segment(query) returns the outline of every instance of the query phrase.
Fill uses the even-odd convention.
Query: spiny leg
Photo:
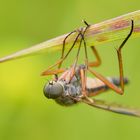
[[[70,82],[75,74],[75,70],[77,65],[78,60],[81,47],[82,42],[82,38],[81,38],[78,49],[77,54],[75,60],[75,61],[72,67],[71,66],[70,78],[69,82]],[[82,33],[82,29],[80,32],[79,30],[80,36],[82,34],[81,31]]]
[[[88,62],[88,66],[91,67],[96,66],[96,67],[100,65],[101,63],[101,59],[95,47],[96,46],[92,46],[90,47],[95,55],[95,56],[97,60],[94,62]],[[86,59],[88,59],[87,54],[86,43],[84,39],[83,38],[84,42],[85,46],[84,44],[85,48],[85,51]],[[90,26],[90,24],[88,24],[84,19],[83,21],[87,27],[86,26],[85,33],[86,31]]]
[[[81,36],[81,40],[80,40],[79,47],[78,47],[78,51],[76,56],[76,58],[74,63],[70,70],[69,70],[70,76],[69,80],[67,79],[67,82],[70,82],[73,77],[75,75],[75,69],[76,69],[77,63],[79,57],[80,49],[81,48],[82,41],[83,40]],[[58,74],[58,73],[61,73],[61,70],[62,72],[67,71],[60,68],[60,69],[57,69],[57,70],[52,70],[48,73],[48,71],[47,71],[47,76],[48,74],[52,73],[52,74]],[[79,33],[82,36],[82,30],[83,30],[83,28],[81,28],[81,30],[77,30]],[[67,77],[63,76],[63,79],[65,79]],[[69,74],[67,73],[66,75],[68,76]],[[57,71],[58,73],[55,73]],[[63,71],[62,70],[63,70]]]
[[[118,59],[119,65],[120,79],[120,85],[123,92],[124,90],[124,81],[123,78],[124,80],[123,69],[122,56],[122,55],[121,51],[123,47],[132,34],[134,26],[134,22],[135,21],[131,20],[131,28],[130,32],[126,38],[125,39],[117,50]]]
[[[81,38],[80,42],[77,53],[75,61],[73,67],[71,69],[71,75],[70,82],[73,77],[75,73],[75,68],[76,70],[77,62],[79,57],[81,46],[83,40],[84,44],[84,48],[86,45],[86,43],[84,39],[84,35],[87,30],[89,26],[89,25],[86,24],[84,20],[84,22],[87,26],[84,30],[84,32],[82,27],[80,30],[76,30],[80,33]],[[87,57],[86,56],[86,58],[87,58]]]
[[[64,61],[67,57],[75,45],[80,35],[80,34],[79,32],[77,36],[74,41],[74,42],[69,50],[65,56],[59,60],[54,64],[52,65],[46,70],[42,73],[42,75],[46,75],[44,74],[46,73],[54,67],[58,65]]]
[[[85,63],[88,68],[88,61],[87,48],[86,42],[84,36],[87,30],[90,26],[84,19],[84,22],[87,26],[84,31],[82,35],[82,38],[84,43],[85,57]]]
[[[65,39],[63,41],[62,53],[61,54],[60,60],[63,59],[64,55],[65,47],[66,41],[69,36],[75,32],[77,31],[75,30],[71,32],[65,37]],[[58,66],[58,68],[60,68],[62,64],[62,62],[60,62]]]
[[[63,68],[60,69],[52,70],[48,70],[41,73],[42,76],[51,75],[55,75],[61,73],[62,73],[67,70]]]
[[[91,48],[96,58],[96,61],[90,62],[88,62],[88,66],[91,67],[99,67],[97,66],[101,65],[101,59],[95,47],[96,46],[92,46],[89,48]]]
[[[86,43],[84,38],[84,34],[83,36],[84,45],[85,53],[85,61],[86,69],[87,69],[89,68],[87,67],[99,66],[101,64],[101,60],[99,55],[97,51],[94,46],[91,46],[91,48],[93,52],[94,53],[97,60],[93,62],[88,62],[88,58],[87,49]],[[87,26],[85,30],[85,33],[86,31],[90,26],[85,20],[84,22]],[[86,71],[86,75],[87,75],[87,70]],[[86,76],[86,77],[87,77],[88,76]]]
[[[54,65],[50,66],[47,70],[42,73],[42,75],[50,75],[55,74],[53,73],[57,74],[62,72],[60,71],[63,71],[63,69],[60,69],[60,67],[62,63],[67,57],[75,45],[80,35],[81,37],[82,35],[82,29],[79,31],[78,29],[77,32],[79,32],[76,38],[74,41],[73,45],[71,47],[65,56],[62,55],[64,55],[65,43],[66,39],[74,32],[76,32],[74,31],[67,35],[64,41],[64,44],[62,50],[62,54],[61,59],[57,61]],[[74,70],[75,72],[75,69],[78,59],[81,46],[82,40],[82,38],[81,38],[79,46],[77,55],[75,60],[74,67],[71,68],[71,76],[72,78],[75,73]],[[59,65],[57,70],[51,70],[52,68],[56,66],[57,65]],[[59,71],[58,73],[56,73],[54,72]],[[70,79],[72,79],[71,77]]]
[[[87,49],[86,42],[84,36],[86,32],[90,25],[85,21],[83,22],[87,25],[84,31],[81,35],[82,41],[83,39],[85,54],[85,68],[81,67],[80,70],[81,83],[82,93],[82,97],[86,100],[90,101],[90,102],[93,102],[93,99],[92,101],[87,97],[86,89],[87,75],[86,77],[87,73],[88,61]],[[79,50],[77,54],[77,59],[79,57],[80,47]]]
[[[95,102],[93,101],[95,100],[91,99],[87,96],[86,85],[87,80],[86,73],[86,68],[82,68],[81,66],[80,71],[81,82],[81,86],[82,90],[81,88],[82,92],[81,90],[82,94],[81,100],[82,98],[82,100],[86,100],[91,103]]]
[[[92,69],[88,68],[88,71],[93,74],[93,75],[99,79],[104,83],[110,88],[116,92],[120,94],[123,94],[123,91],[118,87],[112,83],[107,79],[103,76],[95,71],[96,70],[90,70]]]
[[[92,103],[93,103],[94,100],[90,99],[87,95],[86,89],[87,77],[87,72],[88,66],[91,67],[95,66],[99,66],[101,64],[101,60],[99,55],[97,51],[94,46],[91,46],[91,48],[93,52],[94,53],[97,60],[94,62],[88,62],[88,58],[87,49],[86,42],[84,38],[84,35],[86,31],[90,26],[85,20],[84,22],[87,26],[85,30],[84,31],[83,35],[82,36],[84,44],[85,54],[85,65],[86,67],[84,71],[85,72],[81,71],[81,75],[82,89],[82,95],[84,96],[85,100],[87,100]]]
[[[84,36],[84,35],[86,31],[90,25],[84,20],[83,21],[86,25],[87,26],[84,31],[83,34],[82,33],[83,28],[82,27],[80,31],[78,30],[75,30],[68,34],[65,38],[63,42],[62,52],[60,60],[63,59],[64,55],[65,48],[65,44],[68,37],[75,32],[79,31],[77,32],[79,32],[82,38],[84,38],[82,36]],[[60,68],[62,64],[62,62],[60,62],[58,66],[58,68]],[[79,48],[81,47],[82,40],[80,43],[80,47]],[[78,54],[76,60],[77,59],[78,61]],[[79,52],[78,53],[81,51],[79,49]]]
[[[93,62],[89,63],[88,62],[87,48],[85,40],[83,39],[85,43],[84,42],[85,52],[86,61],[85,59],[86,70],[90,71],[90,72],[96,76],[96,77],[102,81],[111,88],[117,90],[117,92],[121,92],[120,89],[118,89],[113,83],[109,83],[111,82],[109,81],[101,75],[94,71],[90,70],[88,66],[92,66],[90,67],[94,66],[95,63],[96,63],[96,66],[98,64],[99,65],[101,61],[99,56],[95,48],[95,47],[92,46],[92,49],[95,54],[96,58],[97,58],[97,62]],[[82,82],[82,77],[83,77],[81,73],[81,80]],[[81,88],[83,89],[84,87],[84,86]],[[83,85],[84,85],[86,84],[83,83]],[[86,82],[86,77],[85,80]],[[84,91],[83,93],[85,94]]]
[[[80,52],[82,41],[84,41],[84,47],[85,45],[84,35],[87,29],[88,29],[88,25],[84,30],[84,32],[82,27],[81,30],[78,30],[80,34],[81,38],[80,42],[77,53],[73,67],[72,66],[71,78],[72,80],[73,75],[74,77],[76,67],[77,65],[78,60]]]
[[[58,68],[59,70],[63,62],[67,57],[75,45],[80,35],[82,34],[81,31],[80,31],[75,39],[73,44],[65,56],[64,57],[65,45],[66,39],[72,34],[75,32],[78,32],[75,30],[73,31],[66,36],[63,42],[62,53],[60,60],[58,60],[55,64],[51,65],[48,69],[41,74],[42,75],[50,75],[46,73],[50,73],[50,71],[48,70],[50,70],[54,67],[58,65]],[[83,22],[88,26],[86,23],[86,21]],[[87,28],[86,28],[84,32],[85,34],[85,32]],[[61,69],[60,71],[62,71]]]
[[[86,81],[85,70],[84,69],[80,69],[80,73],[81,81],[82,90],[82,94],[84,97],[87,96],[86,93]]]
[[[83,40],[84,44],[84,47],[86,52],[87,52],[85,39],[84,40],[84,36],[86,32],[89,27],[90,26],[86,24],[87,26],[84,30],[82,34],[82,28],[80,32],[81,34],[80,33],[81,37],[81,43]],[[78,52],[76,58],[78,61],[79,54],[80,52],[81,44],[80,44]],[[86,54],[86,59],[87,57],[87,53]],[[85,20],[84,22],[86,22]]]
[[[91,25],[86,22],[88,21],[83,20],[84,24],[88,27]]]
[[[84,35],[86,31],[90,25],[84,20],[83,21],[87,27],[85,29],[83,33],[83,34],[82,33],[82,31],[83,27],[80,31],[79,30],[75,30],[68,34],[65,38],[63,42],[62,52],[60,60],[63,59],[64,55],[65,48],[65,44],[68,37],[75,32],[77,32],[77,31],[81,34],[82,39],[83,38],[82,36],[83,35],[84,36]],[[58,66],[58,68],[60,68],[62,64],[62,62],[60,62]],[[80,46],[81,46],[81,45],[80,44]],[[79,49],[79,51],[80,51],[80,50]]]
[[[84,22],[87,26],[84,31],[83,34],[81,34],[82,39],[84,43],[85,57],[85,68],[81,67],[80,70],[81,83],[82,93],[83,98],[82,96],[83,99],[81,100],[86,100],[92,103],[95,101],[91,99],[87,96],[86,86],[87,78],[87,74],[88,60],[87,48],[85,38],[84,40],[84,36],[86,32],[90,25],[85,21]]]
[[[121,88],[118,87],[112,83],[103,76],[95,71],[88,68],[89,73],[90,72],[102,81],[109,87],[116,92],[120,94],[123,94],[124,90],[124,81],[123,72],[123,68],[122,59],[121,50],[125,44],[132,34],[133,30],[134,24],[133,20],[131,20],[132,24],[131,23],[131,28],[130,32],[120,46],[117,51],[118,58],[119,64],[120,79],[120,84]]]
[[[102,81],[108,84],[111,88],[115,88],[119,93],[120,91],[121,90],[117,90],[116,86],[111,83],[105,78],[99,74],[94,71],[92,73],[89,68],[89,67],[98,66],[101,64],[101,60],[97,51],[94,46],[91,46],[91,48],[93,52],[94,53],[96,58],[97,58],[97,61],[93,62],[88,62],[87,48],[86,43],[84,39],[84,36],[83,38],[85,50],[85,58],[86,56],[85,64],[87,67],[88,71],[89,71],[93,74],[98,78],[102,80],[100,81]],[[89,28],[89,25],[88,26]]]

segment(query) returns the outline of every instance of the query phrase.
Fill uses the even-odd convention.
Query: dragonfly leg
[[[78,49],[77,53],[74,64],[73,65],[71,69],[71,77],[70,82],[73,77],[75,73],[75,71],[77,64],[80,52],[82,42],[83,40],[85,44],[84,36],[85,32],[87,29],[87,27],[83,32],[83,28],[77,31],[80,33],[81,38]]]
[[[91,48],[96,58],[96,61],[92,62],[88,62],[88,66],[91,67],[96,67],[100,65],[101,65],[101,59],[95,47],[96,46],[91,46]]]
[[[92,73],[93,75],[99,79],[104,83],[110,88],[115,91],[115,92],[119,94],[123,94],[123,91],[118,87],[107,79],[103,76],[95,71],[96,70],[90,70],[92,69],[88,68],[88,71]]]
[[[95,66],[96,67],[100,65],[101,63],[101,59],[95,47],[96,46],[93,46],[89,47],[93,50],[92,51],[94,54],[97,60],[93,62],[88,62],[87,48],[85,38],[84,40],[84,35],[86,31],[90,26],[85,20],[84,22],[87,26],[85,29],[83,35],[82,33],[82,38],[84,43],[85,55],[85,63],[87,67],[94,67]]]
[[[71,32],[65,37],[65,39],[63,41],[62,53],[61,54],[60,60],[63,59],[64,55],[65,47],[66,41],[69,36],[75,32],[77,31],[75,30]],[[62,61],[61,61],[58,66],[58,68],[60,68],[62,64]]]
[[[86,69],[81,68],[80,71],[81,82],[82,92],[82,99],[89,101],[91,103],[92,103],[94,102],[95,101],[87,96],[86,87],[86,81],[87,79],[85,74],[86,70]]]
[[[84,40],[84,35],[86,31],[90,25],[85,21],[83,21],[87,26],[83,32],[82,34],[82,32],[83,28],[82,28],[79,30],[75,30],[71,32],[67,35],[63,41],[62,53],[61,56],[60,60],[63,60],[59,63],[58,68],[60,68],[64,60],[69,54],[75,45],[80,35],[82,39],[80,41],[79,49],[77,54],[78,54],[76,58],[77,59],[76,62],[78,59],[78,58],[81,46],[82,40]],[[78,32],[78,34],[75,40],[74,41],[74,42],[72,46],[69,50],[65,56],[64,55],[66,41],[67,39],[71,34],[76,33],[74,32]],[[85,41],[84,42],[85,44]]]
[[[81,79],[82,93],[83,96],[87,96],[86,91],[86,81],[85,70],[84,69],[80,69],[80,75]]]
[[[80,41],[79,49],[81,46],[82,41],[83,39],[84,41],[84,37],[83,37],[86,31],[90,25],[84,20],[83,21],[86,25],[87,26],[84,31],[82,34],[82,32],[83,28],[82,28],[79,30],[75,30],[71,32],[67,35],[63,41],[62,53],[60,59],[60,60],[64,60],[68,55],[71,51],[75,45],[75,44],[77,41],[79,36],[81,35],[82,40]],[[76,38],[71,48],[70,48],[68,52],[64,57],[65,46],[67,38],[72,34],[76,32],[80,32],[79,33]],[[60,68],[63,62],[64,61],[61,61],[58,66],[58,68]],[[80,48],[79,51],[78,53],[80,52]],[[80,54],[76,55],[78,56]]]
[[[90,25],[91,24],[87,23],[87,21],[83,20],[83,22],[88,28]]]
[[[63,42],[62,52],[60,60],[58,60],[55,64],[51,65],[48,69],[44,71],[41,75],[51,75],[51,72],[50,72],[52,68],[58,65],[58,68],[59,70],[63,62],[67,57],[72,50],[76,43],[80,35],[82,39],[81,38],[80,43],[78,51],[74,65],[73,70],[71,70],[72,72],[72,76],[70,77],[73,77],[73,75],[78,59],[80,50],[82,41],[83,39],[83,37],[89,25],[88,24],[83,33],[82,32],[83,29],[82,28],[79,32],[79,30],[75,30],[68,34],[65,38]],[[75,32],[79,33],[78,34],[75,39],[71,47],[68,51],[64,57],[64,54],[66,41],[69,36]],[[58,73],[61,73],[61,69],[60,71],[58,70]],[[87,23],[85,22],[84,22],[85,24]],[[56,71],[57,71],[57,70],[53,70]],[[52,74],[54,73],[53,71]]]
[[[96,46],[92,46],[89,48],[91,48],[97,60],[94,62],[88,62],[87,66],[88,65],[90,67],[96,67],[100,65],[101,63],[101,59],[95,47]],[[84,19],[83,21],[87,27],[86,28],[84,32],[86,32],[86,30],[90,27],[90,23],[89,25]],[[85,49],[86,60],[87,58],[88,60],[87,56],[86,43],[84,43]],[[83,37],[83,41],[85,42],[84,38],[84,34]]]
[[[81,36],[81,39],[79,44],[77,53],[74,64],[73,65],[71,68],[70,78],[69,82],[70,82],[75,74],[75,71],[77,64],[80,52],[82,42],[83,38],[82,40],[82,34],[83,36],[82,31],[83,29],[79,30],[78,31]]]
[[[107,79],[103,76],[95,71],[88,68],[89,73],[90,72],[103,82],[109,87],[116,92],[120,94],[123,94],[124,90],[124,80],[123,71],[122,56],[121,51],[123,47],[132,34],[133,30],[134,23],[132,19],[131,22],[132,22],[131,26],[131,29],[129,33],[125,39],[121,44],[117,50],[118,59],[119,65],[120,81],[120,88],[115,85],[112,83]]]
[[[65,71],[67,70],[62,68],[60,69],[52,70],[48,70],[41,73],[42,76],[53,75],[59,74],[64,72]]]
[[[87,27],[83,30],[83,28],[80,29],[80,30],[77,30],[77,32],[79,32],[80,36],[81,36],[81,39],[79,44],[78,51],[77,51],[77,54],[75,59],[75,61],[71,69],[71,78],[70,78],[70,81],[71,81],[71,79],[72,79],[75,73],[75,69],[76,69],[77,63],[78,62],[79,54],[80,54],[80,49],[81,49],[82,40],[84,42],[85,50],[86,51],[86,43],[84,39],[84,35],[89,26],[88,24]],[[88,57],[86,56],[86,58]],[[86,59],[87,60],[87,59]],[[87,61],[86,62],[87,62]]]
[[[103,76],[99,74],[95,71],[90,69],[89,66],[92,67],[96,65],[96,66],[99,65],[100,65],[101,61],[101,60],[98,53],[93,45],[91,48],[97,59],[97,61],[95,62],[90,62],[89,64],[88,60],[87,49],[86,43],[84,39],[84,35],[83,37],[85,52],[85,64],[87,67],[86,68],[86,72],[88,70],[90,72],[103,82],[109,87],[117,92],[117,93],[122,94],[121,88],[120,90],[116,85],[115,85],[108,80]],[[81,78],[82,86],[83,95],[84,93],[86,95],[84,91],[85,87],[85,85],[86,81],[87,80],[82,80],[85,75],[83,76],[82,72],[81,74]],[[85,83],[83,82],[84,81],[85,81]]]
[[[60,60],[59,60],[54,64],[47,69],[47,70],[42,73],[42,75],[51,75],[55,73],[56,74],[64,72],[63,69],[60,68],[63,62],[67,57],[75,45],[80,35],[81,37],[81,39],[79,44],[78,51],[76,56],[75,61],[72,67],[71,66],[70,74],[70,78],[69,83],[73,77],[75,73],[75,69],[77,65],[78,57],[79,59],[79,54],[83,38],[82,39],[83,35],[85,33],[85,30],[84,31],[84,33],[83,32],[82,34],[83,28],[82,28],[79,30],[74,31],[67,35],[63,42],[62,54]],[[73,43],[71,47],[68,51],[66,55],[64,57],[65,43],[67,38],[73,33],[75,32],[79,33],[78,34]],[[57,66],[58,64],[58,69],[54,70],[50,70],[54,67]]]
[[[88,97],[87,96],[86,89],[87,75],[86,77],[87,73],[88,66],[91,66],[88,64],[92,64],[93,67],[93,62],[91,63],[88,62],[88,60],[87,47],[86,42],[84,36],[84,35],[86,31],[89,27],[90,26],[85,20],[84,22],[87,26],[85,29],[83,34],[82,35],[82,39],[84,43],[85,55],[85,67],[86,65],[85,69],[81,69],[80,72],[81,79],[82,91],[82,95],[87,98],[84,99],[86,99],[92,103],[94,101],[92,100]],[[97,59],[96,66],[98,62],[98,66],[99,64],[101,61],[101,60],[98,54],[98,53],[93,45],[92,47],[91,45],[91,48],[95,54],[95,55]]]
[[[54,67],[60,64],[60,65],[58,69],[60,69],[60,67],[63,62],[67,57],[75,45],[81,33],[78,33],[77,37],[75,38],[74,42],[69,50],[66,55],[62,58],[59,59],[61,60],[59,60],[54,64],[48,67],[48,69],[44,71],[41,75],[45,75],[45,73],[46,73],[52,69]],[[65,47],[64,46],[64,48],[65,48]]]
[[[122,55],[121,51],[123,47],[132,34],[134,26],[134,22],[135,21],[131,20],[132,24],[131,22],[131,28],[130,32],[125,39],[121,44],[117,50],[118,59],[119,65],[120,81],[120,85],[123,92],[124,90],[124,82],[123,78],[124,80],[123,69]]]
[[[77,30],[77,32],[79,32],[72,46],[69,50],[65,56],[64,57],[65,42],[68,37],[69,36],[74,32],[76,31],[74,31],[67,35],[64,41],[64,44],[62,50],[62,55],[59,61],[50,67],[45,71],[41,74],[44,75],[50,75],[57,74],[61,73],[65,71],[65,69],[61,68],[60,68],[62,63],[66,58],[73,48],[75,44],[78,39],[79,36],[82,35],[82,28],[81,31]],[[69,83],[75,74],[75,71],[77,64],[78,59],[81,46],[82,42],[82,38],[81,37],[80,43],[78,49],[78,50],[75,61],[73,65],[70,70],[70,77],[68,81]],[[55,66],[58,65],[58,69],[54,70],[51,70],[51,68],[53,68]]]

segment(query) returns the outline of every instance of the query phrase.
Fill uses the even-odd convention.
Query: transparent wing
[[[119,17],[104,21],[100,23],[94,24],[89,27],[85,34],[85,38],[87,42],[87,46],[95,45],[96,46],[99,44],[103,44],[103,43],[121,39],[125,38],[130,31],[131,25],[131,20],[135,21],[134,22],[134,28],[133,33],[131,38],[140,36],[140,10],[120,16]],[[68,34],[66,34],[55,38],[33,46],[29,48],[22,50],[19,51],[7,56],[0,58],[0,62],[2,62],[10,60],[15,59],[32,54],[33,54],[41,52],[45,52],[61,50],[62,48],[63,41]],[[67,40],[66,43],[67,43],[66,47],[69,48],[77,35],[77,33],[73,33]],[[76,44],[75,47],[77,46]],[[78,44],[78,41],[77,42]]]
[[[84,100],[81,101],[91,106],[101,109],[109,111],[116,113],[127,115],[133,116],[140,117],[140,110],[124,106],[119,104],[113,103],[109,103],[105,101],[101,100],[93,100],[93,102],[91,102],[87,100],[82,99]]]

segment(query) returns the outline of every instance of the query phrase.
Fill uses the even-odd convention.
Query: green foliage
[[[46,99],[43,94],[43,87],[47,79],[51,79],[51,77],[40,77],[40,73],[59,58],[61,52],[51,52],[51,53],[29,57],[5,63],[0,64],[0,134],[0,140],[39,140],[37,139],[59,140],[65,139],[70,140],[78,140],[76,139],[85,140],[97,139],[100,140],[104,139],[111,140],[116,140],[121,139],[126,140],[139,139],[140,135],[139,131],[140,129],[140,120],[137,118],[115,114],[96,109],[93,108],[87,105],[81,104],[71,107],[62,107],[56,104],[54,101]],[[84,19],[90,23],[96,23],[133,11],[138,10],[140,3],[138,0],[128,1],[130,0],[125,1],[117,0],[119,1],[108,0],[104,1],[98,0],[88,0],[84,1],[76,0],[66,1],[62,0],[58,1],[46,0],[14,1],[7,0],[0,2],[0,51],[0,57],[16,51],[30,46],[71,31],[76,28],[82,26],[81,20]],[[130,78],[130,84],[125,89],[125,95],[121,96],[113,92],[109,92],[99,96],[96,98],[101,98],[112,102],[116,102],[132,106],[140,106],[139,100],[140,100],[139,88],[140,75],[139,77],[140,66],[139,62],[140,56],[139,38],[128,41],[123,51],[124,69],[124,74]],[[97,49],[102,57],[103,65],[96,70],[105,75],[118,75],[118,69],[117,56],[114,47],[119,46],[121,40],[103,45],[99,45]],[[71,65],[73,61],[73,55],[71,55],[68,62],[63,65],[65,67]],[[92,53],[89,51],[89,58],[93,59]],[[80,62],[82,62],[83,52],[80,57]]]

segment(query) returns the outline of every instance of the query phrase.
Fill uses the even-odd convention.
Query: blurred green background
[[[50,140],[60,140],[64,139],[69,140],[87,140],[92,139],[97,140],[116,140],[120,139],[125,140],[140,140],[140,119],[138,118],[120,115],[96,109],[84,104],[79,104],[72,107],[64,107],[60,106],[53,101],[45,98],[42,91],[44,85],[50,77],[41,77],[40,73],[59,58],[61,52],[53,52],[51,53],[38,55],[7,62],[0,64],[0,140]],[[14,0],[0,0],[0,55],[1,57],[16,51],[55,37],[65,33],[69,32],[78,27],[83,26],[82,19],[84,19],[90,23],[97,23],[132,11],[139,10],[140,0],[116,0],[118,1],[110,0],[102,1],[104,0],[71,0],[67,1],[63,0],[56,1],[50,0],[18,0],[20,1]],[[136,38],[128,41],[123,51],[124,65],[124,71],[130,80],[130,84],[125,89],[125,93],[122,97],[111,91],[97,97],[102,99],[127,105],[140,107],[140,62],[139,64],[140,56],[140,39]],[[97,48],[103,60],[102,66],[95,69],[99,72],[106,76],[118,75],[118,66],[116,52],[114,48],[118,46],[122,41],[117,41],[97,46]],[[64,64],[64,68],[70,65],[73,59],[73,53],[69,58],[70,61]],[[94,57],[91,54],[90,59]]]

